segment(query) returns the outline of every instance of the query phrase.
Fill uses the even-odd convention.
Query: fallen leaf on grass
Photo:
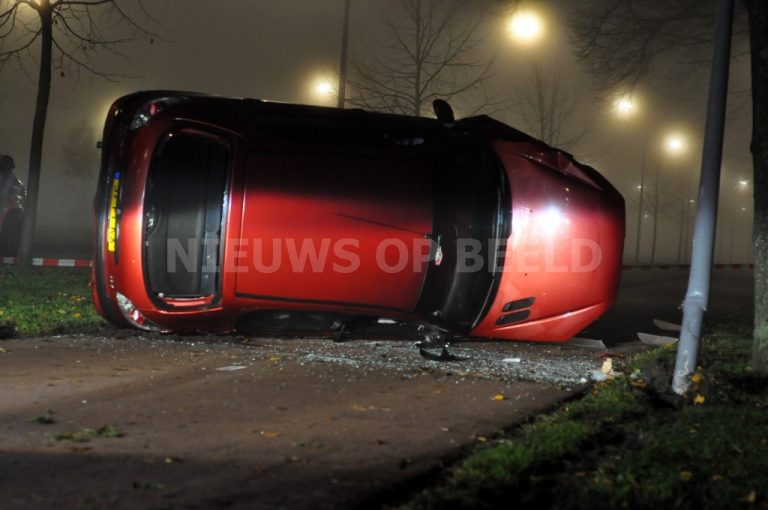
[[[492,400],[497,401],[502,401],[506,399],[506,397],[502,394],[495,394],[492,398]]]
[[[757,491],[753,490],[747,494],[743,499],[742,497],[742,501],[749,503],[754,503],[756,500],[756,492]]]
[[[705,398],[703,395],[699,394],[697,394],[693,401],[694,404],[696,405],[700,405],[704,403],[705,402]]]
[[[680,470],[679,476],[680,480],[686,482],[690,481],[693,477],[693,476],[691,472],[686,470],[682,470],[681,472]]]
[[[280,361],[280,357],[275,355],[269,357],[268,361],[272,362],[276,362]]]
[[[691,376],[691,382],[697,384],[701,382],[703,378],[701,374],[700,373],[696,373]]]

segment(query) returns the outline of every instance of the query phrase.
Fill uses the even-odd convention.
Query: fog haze
[[[178,89],[230,96],[333,105],[336,101],[322,100],[312,95],[312,81],[319,76],[334,76],[338,67],[344,0],[165,0],[146,3],[154,21],[143,24],[156,35],[153,42],[138,40],[124,47],[125,61],[102,52],[97,60],[100,69],[126,74],[114,83],[92,75],[54,72],[46,131],[38,219],[40,235],[67,238],[88,243],[91,226],[91,204],[97,174],[102,122],[110,102],[121,95],[143,89]],[[570,131],[589,130],[581,142],[569,149],[579,159],[598,168],[623,194],[627,203],[626,261],[633,264],[640,165],[646,145],[647,180],[660,167],[665,193],[690,177],[692,200],[696,198],[694,174],[699,170],[709,63],[701,62],[701,75],[660,80],[639,87],[637,117],[619,121],[612,110],[613,97],[598,89],[595,79],[584,74],[572,56],[569,35],[556,18],[562,18],[564,2],[552,2],[545,43],[536,48],[522,48],[507,36],[500,2],[476,0],[469,3],[468,17],[484,18],[485,52],[494,59],[495,77],[486,85],[499,101],[486,112],[527,132],[519,97],[512,92],[526,87],[531,62],[539,62],[547,69],[558,69],[557,79],[578,101],[567,123]],[[751,231],[751,189],[741,189],[737,182],[752,179],[749,145],[751,124],[747,60],[743,57],[733,65],[723,169],[720,234],[716,262],[748,262]],[[28,76],[13,63],[0,70],[0,152],[14,156],[19,177],[25,182],[36,90],[35,62],[27,61]],[[350,39],[350,57],[360,59],[376,50],[387,33],[382,21],[395,0],[353,0]],[[659,262],[675,262],[681,228],[675,207],[660,217]],[[683,132],[690,143],[684,156],[671,161],[657,149],[666,131]],[[650,220],[644,220],[643,243],[648,243]]]

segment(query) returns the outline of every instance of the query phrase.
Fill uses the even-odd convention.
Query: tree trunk
[[[30,151],[29,166],[26,188],[27,192],[23,225],[17,263],[21,265],[29,265],[31,261],[31,248],[36,223],[37,203],[39,188],[45,126],[50,92],[53,32],[52,11],[48,0],[43,0],[40,7],[36,8],[41,22],[41,46],[38,88]]]
[[[754,332],[752,362],[752,367],[755,372],[768,375],[768,85],[768,18],[768,3],[763,0],[744,0],[749,10],[750,30],[752,87],[753,103],[753,129],[751,149],[754,163],[754,212],[753,245],[755,307],[754,314]]]
[[[648,144],[650,133],[650,127],[647,127],[645,130],[641,155],[641,178],[640,183],[637,224],[635,254],[635,263],[640,264],[641,239],[643,218],[644,214],[644,197],[646,185],[646,168],[648,149]]]
[[[414,93],[413,116],[421,116],[422,102],[421,93],[422,55],[422,39],[421,0],[417,0],[415,4],[416,11],[415,36],[415,62],[416,66],[415,73]]]

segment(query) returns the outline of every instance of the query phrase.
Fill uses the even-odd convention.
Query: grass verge
[[[768,508],[768,378],[754,376],[746,364],[751,349],[750,332],[745,328],[723,326],[707,335],[701,349],[701,368],[694,377],[695,384],[686,400],[668,393],[668,382],[674,360],[674,349],[662,348],[629,360],[624,375],[595,385],[589,395],[578,401],[570,402],[482,448],[455,465],[437,485],[415,496],[403,507],[411,509],[458,508],[553,508],[572,509],[633,508]]]
[[[77,332],[90,332],[100,329],[105,323],[98,315],[92,303],[88,286],[89,272],[87,268],[32,267],[24,268],[9,266],[0,266],[0,324],[15,329],[18,334],[25,335],[54,334]]]

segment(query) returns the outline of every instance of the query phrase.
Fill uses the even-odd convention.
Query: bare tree
[[[467,114],[493,103],[486,93],[484,84],[491,75],[493,59],[483,57],[480,51],[483,39],[480,33],[481,20],[467,23],[465,15],[466,6],[459,0],[396,0],[388,3],[390,17],[385,22],[387,41],[382,43],[364,59],[356,61],[350,83],[353,91],[349,102],[368,109],[421,116],[428,113],[433,99],[455,99],[461,102],[460,109]]]
[[[52,69],[57,69],[62,75],[70,71],[77,73],[84,71],[113,81],[122,75],[99,70],[95,62],[97,50],[103,50],[121,58],[120,46],[139,38],[146,38],[151,44],[153,36],[145,29],[141,27],[117,0],[0,0],[0,69],[15,61],[26,72],[27,58],[38,62],[37,95],[31,140],[27,188],[27,196],[21,242],[18,253],[18,264],[28,265],[31,259],[31,247],[35,226],[46,120],[49,103]],[[148,19],[148,15],[141,0],[135,0],[137,10]]]
[[[555,57],[553,65],[545,66],[541,59],[529,59],[526,72],[519,73],[513,82],[512,89],[512,99],[526,129],[529,133],[550,145],[568,151],[580,143],[590,132],[590,121],[582,121],[583,117],[576,115],[580,100],[575,90],[563,85],[567,82],[562,68]]]
[[[711,49],[715,7],[715,1],[683,0],[672,2],[661,0],[594,0],[587,5],[575,5],[571,20],[579,55],[606,87],[629,86],[658,75],[655,65],[664,59],[678,64],[678,69],[691,71],[697,63],[708,62]],[[763,0],[741,0],[744,10],[737,13],[734,55],[749,54],[751,66],[753,129],[751,148],[754,166],[754,217],[753,246],[755,294],[754,333],[752,368],[759,373],[768,374],[768,3]],[[749,38],[744,37],[748,27]]]

